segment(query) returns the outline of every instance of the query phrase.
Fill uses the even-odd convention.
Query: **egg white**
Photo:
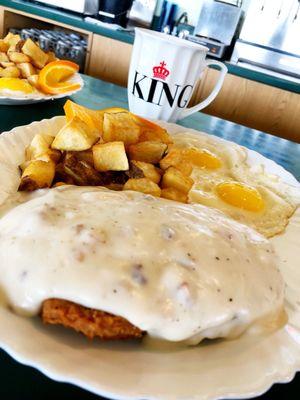
[[[192,147],[208,150],[217,156],[223,162],[220,168],[213,170],[202,168],[194,168],[191,176],[194,181],[194,184],[189,194],[189,202],[194,203],[199,203],[211,207],[216,208],[232,218],[253,228],[268,238],[280,233],[284,230],[291,216],[300,203],[300,189],[284,183],[276,176],[267,174],[262,166],[258,165],[254,167],[250,167],[247,163],[247,149],[234,143],[228,142],[206,135],[187,133],[181,133],[174,136],[174,144],[181,147]],[[224,182],[238,182],[257,189],[263,199],[264,207],[260,212],[249,211],[231,205],[221,199],[216,192],[216,186]]]

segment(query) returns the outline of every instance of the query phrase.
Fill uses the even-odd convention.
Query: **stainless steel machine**
[[[241,0],[227,2],[212,0],[204,0],[203,4],[197,25],[195,28],[194,35],[187,38],[187,39],[204,45],[209,48],[209,54],[217,58],[222,58],[230,47],[233,41],[233,39],[238,33],[243,13],[241,8],[242,2]]]
[[[272,71],[289,75],[300,79],[300,0],[252,0],[249,7],[239,38],[235,45],[231,60],[233,62],[253,65],[266,68]]]

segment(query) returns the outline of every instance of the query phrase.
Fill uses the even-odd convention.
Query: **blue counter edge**
[[[288,81],[279,77],[269,75],[260,71],[251,70],[240,66],[231,64],[232,63],[225,62],[226,65],[230,74],[244,78],[274,87],[292,92],[299,94],[300,92],[300,84],[296,83],[297,82]]]
[[[133,35],[128,32],[122,31],[117,31],[87,22],[81,17],[78,15],[32,2],[25,2],[21,0],[0,0],[0,5],[46,18],[69,25],[113,39],[130,44],[132,44],[134,39]],[[274,87],[296,93],[300,94],[300,84],[277,77],[258,71],[251,70],[240,66],[225,62],[226,65],[230,74],[244,78]]]

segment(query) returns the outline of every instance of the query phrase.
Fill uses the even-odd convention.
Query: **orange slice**
[[[81,120],[86,123],[91,130],[97,129],[102,131],[103,118],[103,114],[99,111],[93,110],[85,107],[81,105],[75,103],[68,99],[64,106],[65,115],[68,122],[71,121],[75,116]]]
[[[0,81],[0,90],[3,89],[8,89],[14,91],[20,91],[24,93],[30,93],[34,92],[34,88],[26,81],[18,78],[1,78]]]
[[[59,60],[48,63],[40,72],[38,82],[40,88],[44,93],[51,94],[59,94],[64,93],[75,90],[81,87],[79,83],[70,82],[69,80],[79,69],[78,65],[70,61]]]
[[[137,115],[131,113],[132,117],[139,126],[140,126],[141,132],[140,136],[139,141],[158,141],[163,143],[170,144],[173,142],[171,138],[165,129],[149,120],[143,118]]]
[[[120,108],[110,108],[99,110],[93,110],[83,106],[75,103],[68,99],[64,106],[65,115],[68,122],[72,120],[75,117],[77,117],[88,125],[91,130],[98,130],[102,133],[103,123],[103,119],[104,113],[109,113],[128,112],[127,110]]]

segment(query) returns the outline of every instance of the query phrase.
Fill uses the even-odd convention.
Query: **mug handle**
[[[180,119],[184,118],[194,113],[199,111],[207,106],[215,99],[219,92],[223,84],[226,75],[228,71],[228,70],[224,63],[214,60],[205,60],[206,68],[210,65],[215,65],[220,67],[221,71],[220,70],[220,75],[216,84],[214,88],[208,97],[204,100],[198,104],[192,107],[184,109],[180,115]]]

